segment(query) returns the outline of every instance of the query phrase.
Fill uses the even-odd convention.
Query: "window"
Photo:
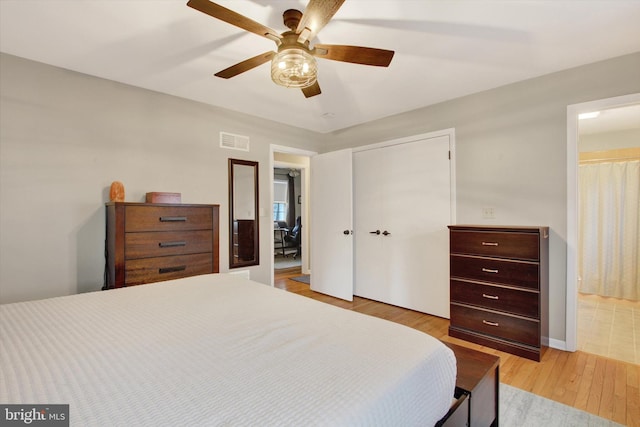
[[[284,180],[274,180],[274,191],[273,214],[273,221],[286,221],[288,208],[288,181]]]
[[[286,211],[287,211],[285,203],[278,203],[274,202],[273,209],[273,215],[274,221],[286,221]]]

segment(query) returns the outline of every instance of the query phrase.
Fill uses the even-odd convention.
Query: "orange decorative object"
[[[124,186],[121,182],[117,181],[113,181],[111,185],[110,190],[110,201],[119,202],[124,202],[125,195],[125,191]]]

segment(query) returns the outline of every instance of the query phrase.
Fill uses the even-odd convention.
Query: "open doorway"
[[[296,267],[301,269],[302,261],[302,230],[302,170],[297,166],[283,167],[279,153],[275,153],[273,176],[273,206],[274,246],[274,270],[281,270]]]
[[[578,145],[578,350],[632,363],[640,363],[640,343],[635,343],[635,338],[640,332],[640,324],[636,332],[633,318],[640,318],[640,278],[638,273],[639,219],[638,207],[640,203],[640,104],[585,113],[579,117]]]
[[[634,342],[634,313],[640,313],[639,303],[628,298],[630,294],[609,290],[600,291],[593,285],[594,277],[587,267],[592,267],[594,256],[605,260],[612,258],[605,247],[595,249],[589,229],[585,229],[585,219],[594,202],[583,204],[588,194],[598,191],[584,178],[592,173],[596,163],[602,163],[605,169],[610,168],[618,169],[627,155],[640,145],[640,119],[632,114],[640,112],[640,94],[625,96],[568,106],[568,161],[567,166],[568,174],[567,209],[568,213],[567,232],[567,327],[566,346],[568,351],[581,350],[638,364],[639,348]],[[605,287],[618,286],[612,273],[597,274],[604,277]],[[599,119],[579,119],[580,114],[600,112]],[[606,220],[600,228],[613,229],[612,221]],[[610,211],[614,205],[609,202],[604,209]],[[632,230],[633,236],[637,237],[638,230]],[[605,190],[604,194],[610,195],[611,190]],[[637,278],[631,281],[637,286]],[[584,253],[588,249],[592,255]],[[629,195],[620,197],[630,199]]]
[[[270,150],[270,170],[274,172],[270,174],[270,187],[272,210],[271,232],[272,240],[271,244],[272,286],[274,282],[274,277],[277,257],[282,259],[285,263],[278,262],[279,266],[291,261],[299,265],[301,274],[310,274],[309,237],[309,231],[312,226],[309,213],[309,200],[311,196],[309,183],[310,171],[310,158],[317,153],[309,151],[290,147],[271,145]],[[299,248],[295,241],[293,246],[286,241],[283,252],[282,242],[278,242],[295,227],[299,219]],[[276,194],[275,187],[275,182],[280,181],[283,187],[287,181],[287,190],[290,178],[293,178],[293,198],[288,190],[285,196]],[[282,219],[277,217],[276,202],[281,198],[291,209]],[[280,229],[279,220],[283,222],[283,227],[286,231]],[[277,169],[279,171],[278,175],[274,174]]]

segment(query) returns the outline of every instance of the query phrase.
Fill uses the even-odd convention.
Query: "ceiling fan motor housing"
[[[287,9],[283,14],[283,19],[284,25],[292,31],[295,32],[299,23],[302,18],[303,14],[299,10],[291,9]]]

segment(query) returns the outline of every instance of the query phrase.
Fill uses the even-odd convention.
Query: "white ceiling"
[[[518,81],[593,62],[640,51],[640,0],[504,0],[500,1],[476,0],[347,0],[314,41],[329,44],[357,45],[394,50],[396,54],[389,68],[371,67],[319,59],[320,95],[306,100],[299,90],[282,88],[271,82],[268,63],[228,80],[213,77],[214,73],[243,60],[275,48],[273,42],[213,18],[186,6],[185,0],[0,0],[0,51],[76,71],[241,112],[319,132],[329,132]],[[285,0],[225,0],[218,3],[278,31],[285,31],[280,14],[289,7],[304,10],[307,1]]]
[[[602,133],[619,131],[640,130],[640,104],[636,105],[607,109],[600,111],[598,116],[594,118],[584,119],[579,121],[579,131],[580,135]]]

